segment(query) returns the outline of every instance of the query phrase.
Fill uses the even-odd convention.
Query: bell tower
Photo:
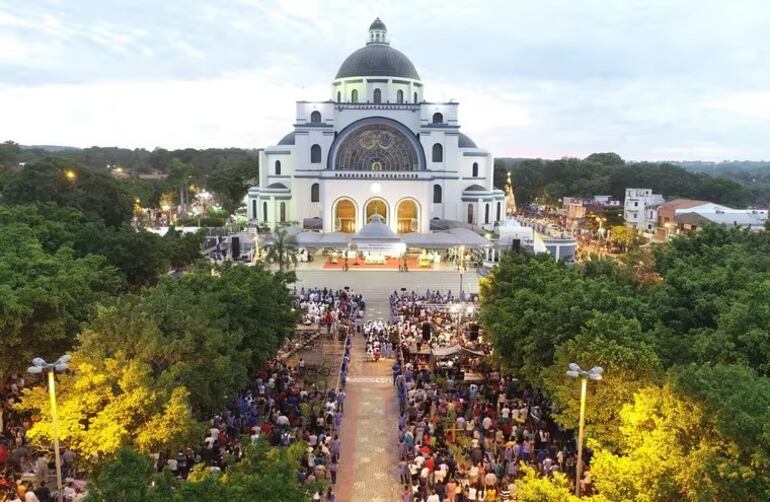
[[[389,45],[389,41],[387,37],[387,29],[384,23],[383,23],[378,16],[369,28],[369,40],[367,41],[367,45],[372,44],[382,44]]]

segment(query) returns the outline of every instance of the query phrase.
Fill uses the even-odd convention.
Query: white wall
[[[392,230],[396,232],[396,206],[399,201],[406,198],[414,199],[417,203],[420,211],[419,232],[428,232],[433,183],[420,180],[341,180],[331,179],[321,182],[321,197],[324,207],[324,232],[330,232],[334,230],[334,221],[333,209],[335,202],[341,198],[349,198],[357,205],[357,231],[364,225],[365,203],[372,198],[379,198],[384,199],[389,208],[388,223]],[[376,182],[382,188],[378,193],[371,189]]]

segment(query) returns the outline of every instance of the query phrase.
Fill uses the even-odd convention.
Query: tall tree
[[[278,265],[281,273],[289,266],[297,264],[297,244],[296,240],[293,236],[289,235],[286,229],[278,229],[274,234],[273,242],[266,246],[267,250],[266,260],[279,264]]]

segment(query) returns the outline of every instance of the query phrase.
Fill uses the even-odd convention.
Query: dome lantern
[[[384,23],[383,23],[378,16],[369,28],[369,38],[366,44],[384,44],[389,45],[389,42],[387,38],[387,29]]]

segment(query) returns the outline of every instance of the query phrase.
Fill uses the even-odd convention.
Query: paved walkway
[[[390,502],[398,500],[399,486],[396,473],[397,447],[398,407],[390,377],[391,361],[366,362],[362,336],[356,336],[353,341],[350,370],[346,388],[347,395],[342,427],[342,446],[338,484],[336,488],[337,499],[341,502]]]
[[[346,389],[347,395],[341,433],[342,446],[337,483],[334,489],[338,502],[392,502],[400,500],[401,491],[396,472],[397,461],[398,403],[392,383],[390,368],[394,361],[366,362],[363,337],[357,334],[353,339],[350,368]],[[378,319],[389,320],[389,294],[402,288],[422,292],[428,289],[451,290],[456,293],[459,289],[459,276],[457,272],[408,273],[369,271],[346,272],[297,270],[297,286],[342,288],[347,286],[366,297],[366,319],[374,320]],[[473,272],[464,274],[463,291],[477,292],[479,277]]]

